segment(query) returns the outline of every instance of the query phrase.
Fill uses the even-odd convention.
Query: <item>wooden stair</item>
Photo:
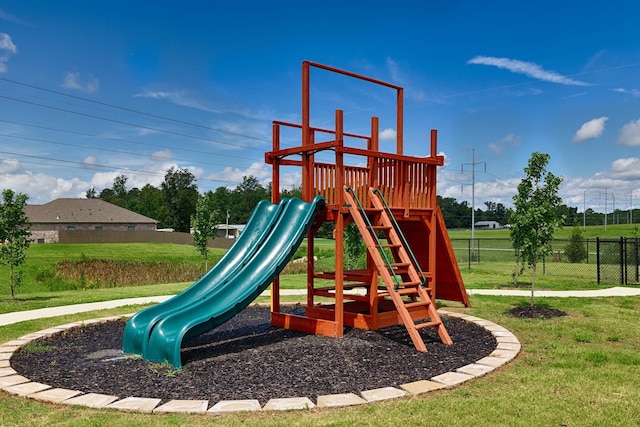
[[[377,293],[379,298],[390,297],[417,350],[423,352],[427,351],[426,346],[418,331],[423,328],[435,327],[443,343],[449,345],[453,343],[436,310],[435,304],[430,297],[425,287],[427,279],[433,279],[433,275],[429,273],[425,276],[416,264],[403,236],[381,194],[373,188],[369,188],[369,194],[373,207],[365,209],[353,190],[345,186],[345,201],[349,211],[362,236],[372,260],[384,282],[387,291]],[[410,310],[423,307],[427,310],[429,320],[425,322],[415,323]],[[377,236],[380,230],[385,234],[387,243],[382,244]],[[393,260],[389,259],[388,252],[392,255]]]

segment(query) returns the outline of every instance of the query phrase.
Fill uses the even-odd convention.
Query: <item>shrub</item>
[[[573,228],[569,243],[565,247],[564,251],[570,263],[578,263],[582,262],[587,259],[587,251],[580,226],[576,224]]]

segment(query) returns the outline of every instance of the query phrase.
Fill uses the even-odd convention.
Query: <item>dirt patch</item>
[[[563,311],[556,309],[540,306],[519,306],[508,310],[508,313],[515,317],[537,319],[550,319],[565,316],[568,314]]]
[[[304,397],[314,398],[319,395],[358,392],[381,387],[395,386],[445,373],[489,355],[496,347],[496,339],[483,328],[458,318],[443,316],[443,321],[454,342],[451,346],[443,345],[433,327],[420,330],[429,351],[422,354],[416,351],[404,327],[399,325],[376,331],[366,331],[348,328],[343,338],[331,338],[271,327],[269,320],[269,309],[265,307],[249,307],[225,324],[183,345],[182,354],[183,370],[176,370],[169,365],[151,363],[134,356],[122,354],[122,336],[125,320],[84,326],[34,341],[30,345],[18,350],[11,359],[11,366],[19,373],[35,381],[58,387],[125,397],[132,396],[161,398],[164,402],[174,399],[210,400],[210,405],[220,400],[257,399],[262,405],[271,398]],[[36,346],[44,351],[29,351]],[[302,312],[300,306],[292,311]]]

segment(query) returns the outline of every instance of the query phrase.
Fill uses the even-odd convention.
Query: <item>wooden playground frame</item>
[[[430,317],[431,322],[422,326],[436,326],[443,341],[448,344],[450,340],[435,311],[435,298],[460,302],[469,307],[469,301],[436,198],[437,167],[444,165],[444,157],[437,155],[437,130],[431,130],[429,154],[425,157],[403,155],[403,87],[318,63],[304,61],[302,65],[302,120],[300,124],[273,121],[273,149],[265,154],[265,161],[272,166],[272,202],[279,203],[280,168],[294,166],[302,169],[302,199],[308,202],[320,194],[326,201],[326,206],[319,214],[308,236],[307,296],[306,313],[302,316],[281,312],[279,278],[272,283],[271,302],[271,323],[276,326],[334,337],[341,337],[345,326],[374,330],[403,322],[412,335],[408,322]],[[394,90],[396,94],[396,153],[382,152],[379,148],[379,118],[371,117],[370,135],[362,135],[344,132],[343,110],[335,110],[335,129],[312,127],[310,119],[310,76],[312,67],[346,76]],[[371,219],[378,225],[369,225],[371,230],[385,228],[381,223],[385,218],[395,223],[399,233],[407,237],[390,248],[394,255],[406,257],[404,245],[413,249],[413,261],[401,271],[396,267],[390,268],[391,275],[386,274],[372,246],[376,244],[363,230]],[[327,221],[335,223],[335,272],[315,272],[313,237],[320,226]],[[346,270],[344,266],[344,229],[351,220],[357,223],[369,250],[366,269]],[[302,145],[291,148],[281,148],[280,140],[283,128],[300,129]],[[322,151],[333,152],[333,162],[315,161],[316,154]],[[366,142],[366,149],[345,145],[345,137]],[[317,285],[315,279],[328,279],[334,282],[332,286]],[[358,158],[358,165],[345,165],[345,156]],[[392,286],[388,280],[402,276],[405,283]],[[416,291],[412,296],[399,290],[404,284]],[[426,279],[421,286],[416,286],[415,271]],[[362,215],[355,210],[354,204],[362,204]],[[412,334],[417,350],[425,351],[416,340]],[[388,205],[387,214],[380,204],[380,200]],[[380,284],[383,278],[387,286]],[[328,135],[328,140],[319,138]]]

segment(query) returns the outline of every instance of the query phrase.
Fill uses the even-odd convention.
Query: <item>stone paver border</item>
[[[444,388],[450,388],[488,373],[509,362],[517,356],[521,349],[520,341],[509,330],[492,322],[462,313],[439,310],[439,314],[459,318],[477,324],[492,333],[498,343],[496,349],[488,356],[450,372],[429,378],[401,385],[400,388],[390,387],[364,391],[359,396],[353,393],[318,396],[315,404],[309,397],[283,398],[270,399],[262,408],[257,400],[222,400],[209,407],[209,401],[191,400],[173,400],[160,406],[160,399],[141,398],[132,396],[122,397],[56,388],[43,384],[31,381],[11,368],[10,359],[13,353],[20,347],[38,338],[52,335],[65,330],[93,323],[113,321],[130,315],[107,317],[71,323],[29,334],[0,345],[0,389],[10,393],[45,402],[100,408],[111,408],[126,411],[164,413],[197,413],[218,414],[243,411],[307,409],[318,407],[332,407],[356,405],[413,395],[418,395]]]

